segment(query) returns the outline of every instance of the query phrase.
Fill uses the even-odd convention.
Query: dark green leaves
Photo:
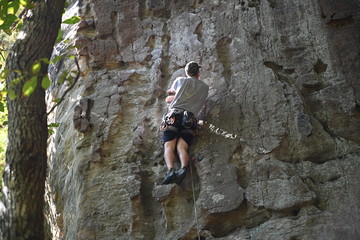
[[[61,29],[61,27],[58,32],[58,34],[56,39],[56,43],[58,43],[62,41],[63,39],[63,33]]]
[[[22,90],[24,95],[26,96],[30,96],[35,90],[37,85],[38,79],[38,77],[37,76],[33,76],[31,79],[26,82],[25,83]]]
[[[60,123],[52,123],[47,126],[49,127],[59,127],[60,125]]]
[[[58,98],[56,99],[55,99],[51,102],[58,103],[59,103],[61,99],[62,98]]]
[[[17,16],[19,10],[21,6],[26,8],[27,9],[34,7],[30,0],[0,0],[0,30],[2,30],[6,32],[11,36],[12,28],[15,28],[20,19]]]
[[[29,79],[31,80],[26,81],[24,85],[23,86],[22,93],[23,91],[24,96],[30,96],[35,90],[38,84],[38,76],[34,76]],[[51,83],[51,82],[48,76],[44,76],[41,80],[41,87],[46,90],[47,89],[50,87]]]
[[[44,89],[46,89],[50,87],[51,83],[49,78],[46,74],[44,77],[41,73],[42,63],[43,62],[47,64],[48,62],[48,60],[46,59],[42,59],[42,61],[39,61],[33,64],[33,66],[31,68],[31,75],[28,77],[31,78],[24,83],[22,90],[24,96],[30,96],[35,90],[38,85],[38,82],[40,78],[41,80],[41,87]]]
[[[26,9],[30,9],[34,7],[34,5],[31,0],[19,0],[20,4],[26,8]]]
[[[51,83],[51,82],[48,76],[46,76],[42,79],[41,84],[42,88],[46,90],[47,89],[50,87]]]
[[[12,25],[16,22],[18,18],[15,15],[11,14],[7,14],[5,18],[1,18],[0,21],[0,29],[4,30],[5,31],[9,31]]]
[[[48,124],[48,132],[51,134],[55,133],[54,132],[53,128],[56,128],[60,126],[60,123],[50,123],[52,124]]]

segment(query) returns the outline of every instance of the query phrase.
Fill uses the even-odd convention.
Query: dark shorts
[[[191,142],[194,137],[197,127],[196,122],[197,124],[197,121],[195,117],[194,117],[192,113],[185,113],[190,115],[190,118],[184,118],[184,112],[185,111],[179,111],[175,110],[175,111],[167,113],[168,114],[164,115],[163,121],[160,128],[161,132],[161,138],[162,144],[163,144],[176,138],[183,138],[189,146]],[[193,122],[193,124],[189,124],[189,120]]]

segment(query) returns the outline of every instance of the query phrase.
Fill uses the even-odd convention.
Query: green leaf
[[[0,112],[4,112],[5,110],[5,108],[3,102],[0,102]]]
[[[66,57],[65,53],[64,55],[61,55],[54,57],[54,59],[50,62],[54,64],[55,63],[61,60]]]
[[[8,0],[0,0],[0,16],[5,15],[6,15],[8,6]]]
[[[19,77],[14,79],[9,82],[8,85],[11,87],[16,87],[16,85],[20,83],[24,77],[22,76]]]
[[[63,73],[59,78],[57,83],[60,85],[64,83],[67,77],[68,73],[69,72],[65,71]]]
[[[49,88],[51,84],[51,82],[48,76],[47,76],[43,77],[43,78],[41,82],[41,85],[44,90],[45,88],[45,90]]]
[[[29,0],[19,0],[20,4],[22,5],[26,5],[31,1]]]
[[[56,39],[56,43],[58,43],[62,41],[63,37],[63,33],[61,29],[59,29],[58,34]]]
[[[54,99],[52,102],[58,103],[61,99],[62,98],[56,98],[58,99]]]
[[[3,22],[0,26],[0,29],[7,30],[9,30],[11,26],[12,26],[14,22],[18,20],[17,16],[16,16],[12,14],[7,14],[5,18],[4,20],[3,18]]]
[[[5,69],[1,71],[0,74],[0,79],[6,79],[7,78],[10,71]]]
[[[32,67],[32,73],[35,74],[39,73],[41,69],[41,63],[39,62],[37,63],[35,63]]]
[[[23,92],[25,96],[29,96],[35,91],[37,84],[38,78],[39,77],[35,76],[33,77],[28,81],[24,84],[23,88]]]
[[[7,91],[7,95],[9,96],[10,100],[13,100],[17,97],[14,91],[15,90],[9,89]]]
[[[48,124],[48,126],[49,128],[54,127],[59,127],[60,125],[60,123],[50,123],[52,124]]]
[[[74,16],[70,18],[63,21],[63,23],[68,24],[74,24],[78,23],[81,19],[81,18],[77,16]]]
[[[20,4],[18,0],[14,0],[10,2],[8,6],[8,13],[12,14],[16,14],[20,6]]]
[[[34,4],[30,2],[32,1],[30,0],[21,0],[19,1],[21,5],[23,5],[26,9],[30,9],[34,7]]]
[[[41,58],[40,60],[46,64],[50,64],[50,60],[47,58]]]
[[[49,134],[53,134],[54,132],[55,131],[51,128],[54,128],[55,126],[55,128],[60,126],[60,123],[50,123],[52,124],[48,124],[48,132]]]

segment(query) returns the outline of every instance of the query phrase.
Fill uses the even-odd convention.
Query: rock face
[[[49,233],[52,239],[80,240],[145,239],[231,239],[346,240],[360,239],[360,49],[360,3],[356,0],[300,0],[291,1],[259,0],[188,0],[178,1],[156,0],[127,1],[113,0],[75,0],[67,11],[67,16],[78,15],[82,20],[77,25],[68,27],[66,36],[76,45],[81,69],[81,77],[75,87],[52,115],[51,121],[61,123],[49,140],[49,171],[47,189]],[[202,64],[201,79],[210,86],[210,94],[201,118],[207,122],[193,143],[190,151],[195,160],[182,185],[160,185],[166,171],[162,154],[158,127],[165,109],[165,91],[176,77],[184,74],[183,66],[192,59]],[[52,80],[57,81],[64,69],[77,69],[69,58],[52,67]],[[66,88],[53,85],[48,102],[61,96]],[[63,51],[64,42],[57,46],[58,54]]]

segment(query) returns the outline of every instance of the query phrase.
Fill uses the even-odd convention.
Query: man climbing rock
[[[195,62],[191,61],[186,65],[185,70],[187,77],[180,77],[175,80],[170,88],[167,92],[169,96],[165,100],[168,104],[168,112],[164,115],[162,124],[161,125],[161,137],[164,148],[164,158],[169,171],[161,184],[168,184],[173,183],[180,184],[185,177],[187,168],[189,163],[188,147],[197,131],[197,120],[195,116],[201,109],[207,97],[209,88],[204,82],[200,81],[200,66]],[[174,167],[175,153],[176,151],[181,163],[181,167],[177,172]]]

